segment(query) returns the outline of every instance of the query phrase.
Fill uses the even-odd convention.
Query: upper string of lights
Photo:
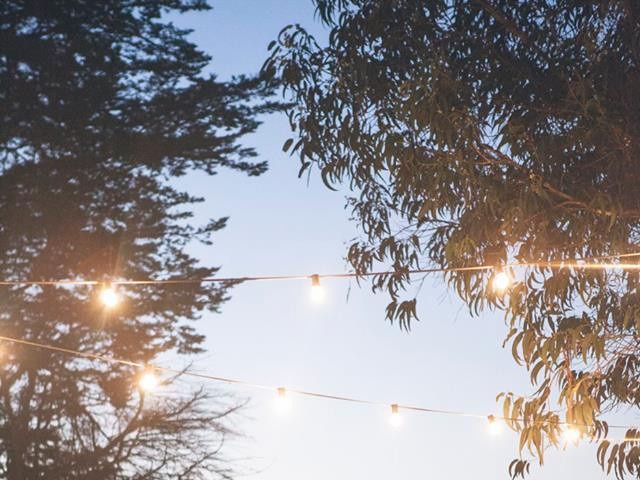
[[[311,299],[316,302],[321,302],[324,297],[324,291],[321,286],[321,279],[344,278],[358,278],[401,273],[407,275],[472,271],[494,271],[490,284],[495,293],[501,294],[507,291],[514,281],[510,269],[530,267],[547,268],[601,269],[623,269],[640,270],[640,264],[630,263],[594,263],[595,260],[609,259],[614,258],[618,259],[640,256],[640,252],[600,257],[594,257],[581,259],[571,262],[546,262],[512,263],[506,264],[499,267],[484,265],[462,267],[415,269],[402,272],[390,271],[383,271],[355,273],[348,272],[344,273],[297,275],[278,275],[234,277],[218,278],[214,277],[198,279],[164,279],[96,281],[90,280],[0,281],[0,286],[34,285],[45,286],[102,286],[99,295],[100,302],[108,309],[114,308],[119,304],[121,297],[118,291],[118,286],[126,286],[163,284],[178,285],[182,284],[223,283],[238,283],[250,281],[310,280],[311,284]]]
[[[32,348],[37,348],[82,358],[114,364],[126,365],[140,369],[137,378],[137,386],[143,393],[150,394],[164,383],[159,375],[163,373],[175,376],[183,375],[203,381],[220,382],[271,391],[276,394],[279,410],[287,411],[291,403],[291,396],[296,395],[321,399],[345,402],[356,404],[385,407],[389,409],[389,422],[392,427],[397,428],[403,424],[403,417],[400,411],[407,411],[473,418],[486,420],[487,430],[491,435],[496,435],[503,431],[504,421],[521,422],[521,418],[509,418],[493,415],[484,415],[460,411],[438,409],[394,403],[387,403],[371,400],[289,388],[282,386],[276,387],[248,382],[232,378],[216,376],[209,374],[171,368],[117,358],[105,355],[97,354],[6,336],[0,336],[0,341],[13,343]],[[583,434],[578,427],[583,426],[559,421],[562,432],[562,437],[565,445],[578,443]],[[609,428],[624,429],[635,428],[630,425],[610,425]],[[638,442],[640,439],[626,437],[616,441],[623,442]]]
[[[431,268],[364,272],[352,272],[321,274],[277,275],[267,275],[228,277],[185,278],[126,280],[128,279],[94,280],[0,280],[0,286],[102,286],[101,297],[105,304],[113,304],[117,302],[115,286],[156,285],[169,285],[215,283],[238,283],[256,281],[309,280],[316,292],[320,292],[320,280],[325,279],[356,278],[396,274],[408,275],[480,271],[494,271],[493,284],[495,290],[503,290],[507,288],[513,280],[507,270],[522,268],[576,269],[583,270],[610,270],[614,269],[631,270],[640,270],[640,263],[604,262],[598,262],[598,260],[640,257],[640,252],[623,254],[581,258],[570,261],[526,262],[517,262],[500,265],[480,265],[460,267]],[[316,294],[319,298],[321,293]]]

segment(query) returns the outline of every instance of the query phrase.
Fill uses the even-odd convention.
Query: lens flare
[[[151,392],[155,390],[160,383],[159,379],[155,373],[151,370],[146,370],[140,377],[138,381],[138,385],[141,390],[145,392]]]
[[[562,434],[563,440],[567,443],[577,444],[580,439],[581,435],[580,431],[575,427],[569,425],[563,426]]]
[[[492,282],[492,286],[494,293],[501,294],[507,291],[510,286],[512,282],[511,278],[508,273],[502,271],[498,271],[493,277]]]
[[[108,286],[103,287],[100,293],[100,300],[104,307],[111,309],[117,307],[121,300],[120,296],[115,288],[111,285],[106,285]]]

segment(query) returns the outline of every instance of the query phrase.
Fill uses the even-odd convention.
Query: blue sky
[[[237,287],[219,315],[207,315],[198,326],[207,336],[207,353],[196,360],[195,369],[254,382],[444,409],[489,413],[496,410],[495,395],[501,391],[530,392],[527,373],[515,365],[508,350],[500,348],[506,329],[501,316],[489,313],[472,319],[463,304],[445,288],[440,277],[429,277],[418,296],[421,320],[408,335],[384,320],[385,295],[374,295],[367,284],[360,288],[346,280],[325,281],[326,301],[319,306],[310,301],[308,282],[251,283]],[[488,436],[483,420],[404,412],[402,427],[393,430],[388,423],[388,409],[295,397],[287,414],[276,412],[274,393],[233,388],[239,396],[252,398],[237,426],[246,436],[230,444],[227,453],[249,477],[263,480],[390,479],[484,479],[507,478],[507,464],[516,456],[516,436],[508,431],[497,437]],[[290,133],[283,116],[270,116],[258,132],[246,140],[270,163],[270,171],[257,179],[226,171],[212,177],[194,174],[180,180],[179,185],[207,199],[197,210],[197,219],[230,215],[228,227],[217,235],[214,246],[192,248],[205,265],[222,265],[221,276],[235,275],[344,272],[346,245],[357,233],[344,208],[345,192],[329,192],[315,175],[309,183],[297,178],[298,162],[282,153],[281,146]],[[311,0],[217,0],[211,12],[183,15],[174,21],[195,30],[192,39],[214,57],[210,68],[222,78],[257,71],[267,55],[266,46],[285,24],[299,23],[321,36],[326,35],[314,18]],[[581,478],[586,480],[605,478],[596,463],[594,446],[583,446],[549,454],[544,468],[534,467],[531,479]]]

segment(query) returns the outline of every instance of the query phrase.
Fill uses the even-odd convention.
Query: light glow
[[[121,300],[120,296],[115,288],[111,285],[107,285],[102,288],[99,296],[100,300],[104,307],[110,309],[115,308],[119,304]]]
[[[495,273],[492,279],[492,288],[495,293],[499,294],[503,294],[510,287],[512,282],[511,278],[507,272],[503,271],[499,271]]]
[[[311,300],[315,303],[321,303],[325,297],[325,293],[324,289],[320,283],[320,277],[317,273],[310,276],[311,280],[311,293],[310,291]]]
[[[399,406],[396,404],[392,404],[391,407],[391,413],[389,419],[389,421],[392,427],[397,428],[401,426],[403,422],[403,419],[399,411]]]
[[[503,423],[493,415],[489,415],[487,418],[488,423],[487,428],[488,433],[493,436],[497,435],[501,433],[503,428]]]
[[[575,427],[568,425],[564,425],[562,432],[562,436],[565,442],[568,443],[577,444],[580,439],[581,435],[580,431]]]
[[[138,385],[141,390],[145,392],[150,392],[156,389],[160,382],[158,376],[150,369],[148,369],[144,372],[143,372],[138,381]]]
[[[277,395],[276,404],[276,408],[279,413],[285,413],[289,411],[291,407],[291,401],[290,397],[287,393],[286,387],[279,387],[276,389]]]

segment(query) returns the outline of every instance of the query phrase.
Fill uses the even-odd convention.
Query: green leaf
[[[294,140],[293,138],[288,138],[283,145],[282,150],[283,152],[287,152],[288,150],[291,146]]]

